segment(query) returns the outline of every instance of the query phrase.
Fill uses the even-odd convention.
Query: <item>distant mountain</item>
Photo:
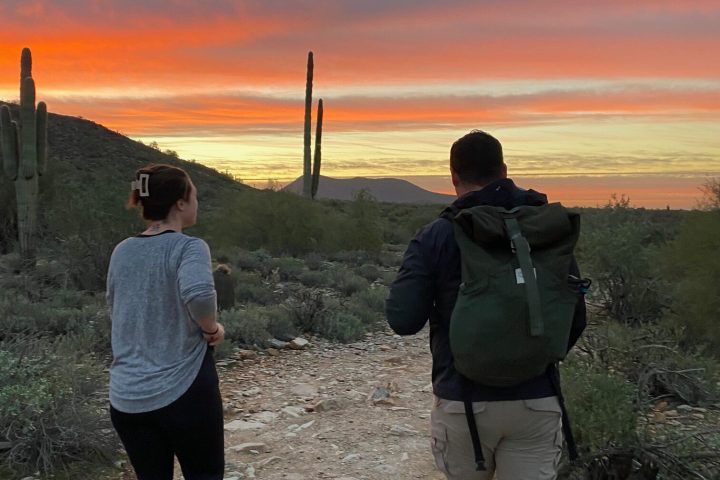
[[[322,198],[342,200],[351,200],[358,191],[365,189],[380,202],[423,204],[449,204],[457,197],[433,192],[421,188],[407,181],[393,178],[370,178],[358,177],[347,179],[340,179],[322,176],[320,178],[317,197]],[[282,189],[296,193],[302,193],[303,179],[300,177]]]

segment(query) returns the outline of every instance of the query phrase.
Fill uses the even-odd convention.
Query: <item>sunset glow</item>
[[[332,0],[251,2],[227,0],[188,2],[177,0],[35,0],[0,3],[0,99],[17,100],[20,51],[26,46],[32,49],[38,94],[52,112],[83,117],[137,139],[234,174],[249,183],[263,186],[270,178],[284,183],[301,175],[305,68],[307,51],[315,52],[314,100],[324,99],[323,175],[339,177],[403,177],[436,191],[451,192],[446,165],[450,144],[473,127],[489,131],[502,141],[511,175],[521,183],[572,205],[604,205],[611,193],[628,194],[634,206],[692,208],[704,179],[720,175],[720,9],[718,1],[638,1],[572,2],[568,0],[532,1]]]

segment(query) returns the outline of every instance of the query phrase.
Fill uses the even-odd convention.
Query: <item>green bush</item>
[[[16,337],[13,341],[0,344],[0,436],[11,443],[10,449],[0,452],[1,462],[17,473],[50,472],[77,460],[110,455],[118,446],[109,424],[106,407],[106,399],[101,393],[105,388],[106,381],[102,366],[96,362],[93,356],[75,352],[71,343]]]
[[[352,203],[347,212],[334,208],[327,202],[313,201],[288,192],[254,191],[230,192],[225,201],[227,208],[210,214],[207,221],[200,230],[214,248],[223,249],[238,246],[251,250],[263,247],[275,254],[301,255],[310,252],[331,252],[346,248],[377,250],[381,247],[381,231],[370,200],[364,198]],[[232,211],[233,215],[226,215],[227,210]]]
[[[244,309],[237,308],[223,311],[219,315],[219,320],[223,325],[225,329],[225,339],[228,341],[238,345],[253,345],[264,346],[271,337],[268,331],[268,317],[261,309],[254,307]]]
[[[277,271],[277,275],[281,281],[287,281],[296,279],[303,271],[306,263],[301,260],[294,258],[283,257],[272,260],[273,269]]]
[[[61,303],[68,297],[61,292],[57,299],[41,302],[34,302],[21,295],[14,294],[0,294],[0,339],[9,339],[20,334],[31,334],[36,336],[59,337],[65,335],[75,335],[77,341],[84,339],[80,353],[94,352],[98,354],[104,354],[110,352],[110,320],[109,313],[103,301],[97,300],[92,301],[88,299],[84,305],[67,307]],[[78,299],[70,296],[72,302]]]
[[[364,264],[354,269],[355,273],[367,280],[367,281],[372,282],[376,281],[377,279],[381,277],[381,271],[376,265],[372,264]]]
[[[384,306],[388,293],[388,289],[382,286],[378,286],[366,290],[360,291],[352,295],[346,305],[349,311],[362,321],[363,325],[371,327],[383,324],[384,316]]]
[[[324,313],[315,332],[326,338],[346,343],[359,339],[363,335],[365,330],[361,321],[357,316],[341,308],[333,308]]]
[[[636,427],[638,412],[635,402],[637,387],[627,381],[622,375],[605,372],[594,371],[571,357],[561,366],[563,389],[568,413],[579,449],[585,453],[594,452],[610,446],[621,447],[631,447],[637,444]]]
[[[323,261],[323,256],[319,254],[314,252],[309,252],[305,257],[305,265],[309,270],[316,271],[321,269]]]
[[[330,299],[321,291],[316,289],[304,289],[299,291],[287,300],[284,304],[289,313],[289,317],[292,321],[301,331],[308,332],[318,332],[320,324],[325,314],[328,307],[328,303],[332,303]]]
[[[715,211],[707,212],[692,212],[683,225],[681,231],[662,253],[665,265],[664,274],[673,283],[671,306],[668,316],[682,332],[684,343],[688,346],[707,346],[712,353],[720,351],[720,296],[717,291],[720,280],[720,256],[717,252],[720,247],[720,212]]]
[[[324,285],[328,282],[326,281],[327,275],[324,271],[303,271],[298,277],[298,281],[304,285],[311,287],[319,287]]]
[[[232,273],[235,277],[235,300],[242,304],[253,303],[264,305],[275,302],[275,296],[270,286],[265,283],[259,273],[254,272],[236,271]]]
[[[326,285],[342,293],[346,296],[349,296],[356,292],[364,290],[369,287],[369,283],[363,278],[357,275],[352,271],[344,267],[336,266],[324,272],[326,273]]]
[[[272,257],[265,249],[259,249],[252,251],[241,249],[235,249],[231,252],[224,255],[229,257],[232,264],[244,271],[256,272],[257,273],[264,277],[268,277],[272,270]]]
[[[591,277],[594,281],[590,294],[593,301],[598,301],[607,315],[620,322],[631,325],[640,325],[654,322],[661,318],[666,302],[664,294],[666,287],[655,271],[655,251],[667,238],[659,232],[660,228],[652,221],[652,216],[643,211],[630,208],[628,199],[613,197],[606,207],[598,210],[588,217],[590,221],[584,222],[578,249],[578,255],[583,275]]]

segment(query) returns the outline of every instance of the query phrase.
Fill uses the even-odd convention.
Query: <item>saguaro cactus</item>
[[[308,52],[305,103],[304,138],[304,155],[303,184],[303,195],[307,197],[311,197],[311,119],[312,97],[313,70],[314,66],[313,61],[313,51]]]
[[[323,108],[323,101],[321,98],[318,103],[316,127],[315,147],[313,165],[312,179],[311,198],[314,199],[318,190],[320,173],[321,161],[321,146],[322,130]]]
[[[26,257],[33,256],[35,249],[35,239],[37,227],[37,217],[39,190],[38,177],[44,173],[47,160],[47,108],[44,102],[38,103],[36,111],[35,100],[35,84],[32,78],[32,61],[30,49],[26,48],[22,50],[21,63],[20,106],[19,123],[13,120],[8,106],[4,105],[0,111],[0,127],[2,134],[2,147],[4,172],[14,182],[17,202],[17,225],[21,254]]]

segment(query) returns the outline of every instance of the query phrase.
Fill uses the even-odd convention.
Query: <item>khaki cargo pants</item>
[[[475,470],[474,452],[463,403],[435,397],[434,406],[431,415],[431,444],[437,467],[451,480],[555,480],[561,454],[563,437],[562,430],[561,409],[556,396],[538,399],[505,401],[473,402],[473,408],[487,469],[484,473]]]

